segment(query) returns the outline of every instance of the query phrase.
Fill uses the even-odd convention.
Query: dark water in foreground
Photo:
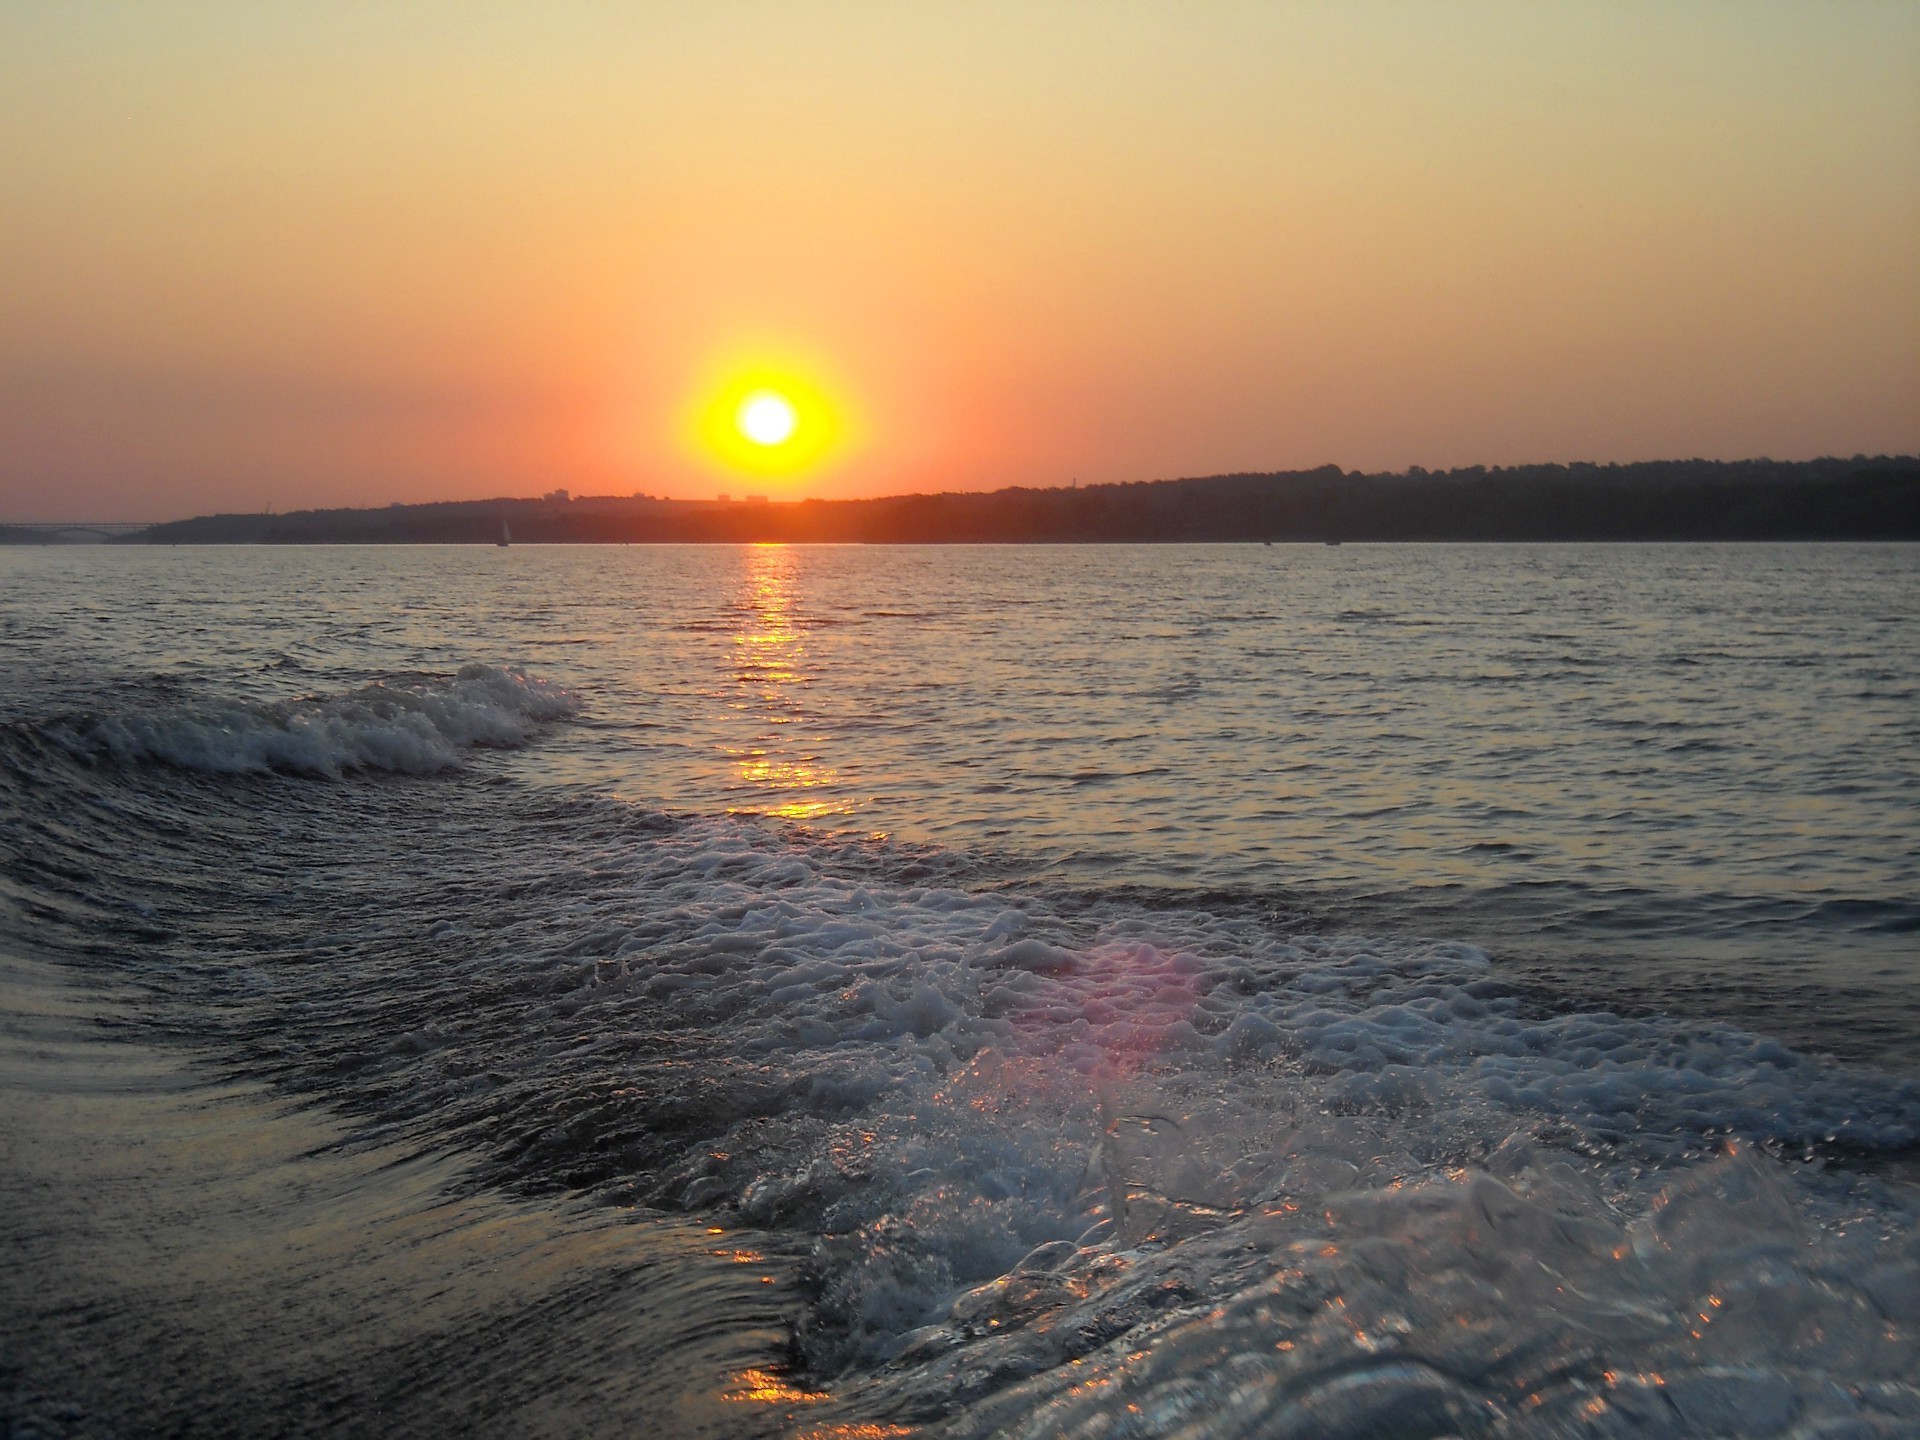
[[[1910,547],[1344,547],[1337,549],[0,551],[0,942],[6,995],[1,1410],[18,1433],[303,1433],[384,1426],[400,1433],[662,1433],[1218,1435],[1920,1434],[1916,919],[1920,552]]]

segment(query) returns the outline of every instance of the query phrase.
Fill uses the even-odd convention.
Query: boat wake
[[[785,1237],[806,1293],[792,1320],[798,1376],[766,1390],[796,1427],[948,1425],[957,1435],[1912,1435],[1920,1423],[1920,1239],[1912,1165],[1920,1139],[1920,1083],[1822,1060],[1729,1026],[1556,1007],[1503,981],[1498,960],[1465,943],[1300,932],[1255,911],[1059,889],[957,851],[524,785],[472,747],[521,743],[574,704],[519,672],[472,667],[451,680],[272,707],[201,707],[148,722],[68,719],[11,734],[4,752],[6,925],[73,964],[146,986],[156,1023],[195,1038],[218,1063],[341,1115],[361,1142],[468,1155],[467,1182],[512,1195],[565,1195]]]

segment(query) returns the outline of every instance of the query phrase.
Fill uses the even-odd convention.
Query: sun
[[[740,433],[755,444],[765,447],[779,446],[793,437],[799,418],[792,403],[784,396],[773,390],[763,390],[752,393],[741,402],[736,415],[736,423]]]
[[[696,383],[687,434],[690,451],[706,464],[730,473],[776,481],[800,481],[843,459],[859,434],[841,387],[823,382],[824,368],[818,361],[775,352],[744,356],[736,353],[714,363]]]

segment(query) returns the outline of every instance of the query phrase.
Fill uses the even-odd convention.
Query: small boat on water
[[[498,548],[507,548],[511,542],[510,530],[507,522],[503,519],[501,524],[499,537],[495,543]]]

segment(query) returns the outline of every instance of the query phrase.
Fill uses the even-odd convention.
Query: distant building
[[[751,504],[765,504],[769,503],[769,496],[762,494],[749,494],[744,497],[744,503]]]
[[[732,496],[728,493],[723,492],[716,495],[716,503],[723,504],[730,503]]]

